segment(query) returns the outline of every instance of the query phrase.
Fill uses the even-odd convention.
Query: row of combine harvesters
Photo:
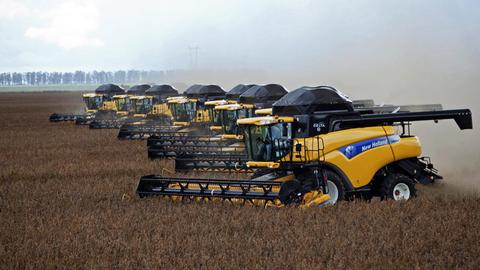
[[[453,119],[460,129],[472,129],[472,117],[469,109],[444,110],[440,104],[408,105],[376,105],[373,100],[351,100],[341,92],[330,86],[302,87],[289,92],[279,84],[255,85],[239,85],[226,92],[218,85],[192,85],[181,94],[169,85],[140,85],[132,87],[126,92],[117,85],[101,85],[94,93],[83,95],[86,107],[85,114],[52,114],[50,121],[75,121],[79,124],[87,124],[92,128],[119,128],[118,139],[146,139],[149,159],[175,158],[175,170],[213,171],[226,173],[224,179],[173,177],[153,174],[141,177],[136,191],[139,197],[162,196],[175,200],[225,200],[236,203],[270,206],[298,205],[305,207],[335,203],[356,198],[369,199],[379,197],[383,199],[408,200],[416,195],[415,184],[431,184],[442,178],[427,157],[421,157],[422,149],[418,138],[410,133],[410,125],[414,122]],[[241,173],[246,175],[240,179],[231,179]]]

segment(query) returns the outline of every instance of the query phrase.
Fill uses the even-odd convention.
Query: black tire
[[[336,204],[338,202],[346,199],[345,192],[345,188],[341,177],[336,173],[330,170],[324,170],[325,175],[327,179],[327,194],[332,196],[332,204]],[[297,177],[302,184],[306,190],[313,190],[320,189],[321,191],[321,186],[318,186],[317,179],[316,181],[313,171],[309,171]],[[330,186],[336,189],[334,194],[332,194],[333,190],[329,190],[328,185],[334,185]],[[322,181],[322,179],[319,180]]]
[[[416,192],[415,185],[414,181],[403,174],[397,173],[392,173],[383,178],[382,182],[380,184],[379,190],[379,194],[382,199],[405,200],[408,200],[416,196]],[[408,187],[408,197],[405,199],[407,192]],[[403,197],[404,199],[400,199]]]

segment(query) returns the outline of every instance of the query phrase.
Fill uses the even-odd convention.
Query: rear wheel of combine
[[[414,181],[402,174],[396,173],[392,174],[386,176],[383,180],[381,184],[380,190],[380,194],[383,199],[392,199],[396,201],[405,201],[411,198],[416,196],[416,191]]]

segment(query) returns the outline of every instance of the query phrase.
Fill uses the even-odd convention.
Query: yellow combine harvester
[[[272,116],[242,119],[238,120],[238,124],[245,126],[244,135],[249,159],[248,166],[263,169],[264,174],[249,180],[178,178],[150,175],[141,178],[137,190],[139,197],[155,195],[166,196],[176,199],[185,198],[222,199],[237,202],[270,205],[282,205],[297,204],[308,206],[334,202],[355,197],[369,198],[376,196],[398,200],[408,200],[415,195],[415,183],[428,184],[442,178],[431,163],[429,158],[421,157],[421,146],[417,137],[410,134],[409,124],[416,121],[454,119],[460,129],[472,129],[471,111],[467,109],[455,110],[430,110],[411,112],[375,112],[371,110],[354,109],[352,102],[340,92],[330,87],[320,87],[303,87],[289,93],[273,105]]]

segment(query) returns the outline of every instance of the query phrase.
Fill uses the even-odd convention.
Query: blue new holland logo
[[[364,152],[374,148],[389,144],[395,143],[401,140],[399,135],[391,135],[389,136],[384,136],[376,138],[370,139],[345,146],[339,149],[339,151],[343,154],[349,159],[350,159]]]

